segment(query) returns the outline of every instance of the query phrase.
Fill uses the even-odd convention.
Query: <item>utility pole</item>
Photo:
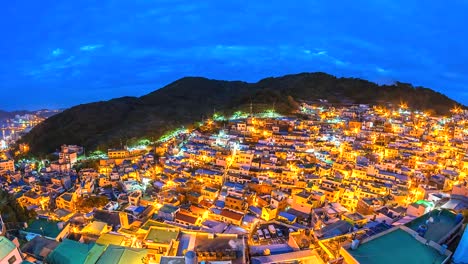
[[[2,236],[6,234],[6,227],[1,216],[1,213],[0,216],[0,229],[1,227],[0,231],[0,235],[2,235]]]

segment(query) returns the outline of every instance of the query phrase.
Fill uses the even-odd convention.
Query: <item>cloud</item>
[[[378,52],[382,51],[382,47],[370,41],[368,41],[364,39],[351,36],[341,36],[336,38],[336,37],[332,39],[332,41],[336,41],[341,43],[345,45],[346,46],[350,47],[350,46],[361,49],[371,52]]]
[[[319,59],[328,63],[330,63],[336,66],[343,67],[350,65],[350,63],[341,59],[331,55],[325,50],[316,48],[314,52],[309,49],[302,50],[302,52],[313,58]]]
[[[381,74],[385,74],[389,73],[389,70],[385,69],[381,67],[377,66],[375,69],[376,72]]]
[[[101,44],[96,44],[94,45],[89,45],[81,46],[80,49],[82,51],[92,51],[96,49],[98,49],[104,46]]]
[[[309,54],[315,56],[320,56],[328,54],[326,53],[328,52],[324,50],[320,50],[313,52],[309,49],[306,49],[302,51],[306,54]]]
[[[58,56],[62,55],[64,52],[64,50],[59,48],[57,48],[52,51],[52,55],[57,57]]]
[[[66,71],[73,68],[73,72],[69,76],[75,77],[80,74],[80,71],[75,68],[87,63],[85,59],[79,59],[74,56],[69,56],[57,59],[49,60],[32,69],[27,69],[24,73],[27,75],[32,77],[36,79],[46,79],[52,76],[60,76]]]
[[[322,58],[326,61],[330,62],[336,65],[337,66],[344,67],[349,65],[350,63],[348,62],[331,55],[330,56],[326,50],[317,49],[317,51],[316,52],[312,52],[309,50],[305,50],[304,52],[313,56]]]
[[[350,63],[334,58],[332,58],[333,63],[338,66],[346,66]]]

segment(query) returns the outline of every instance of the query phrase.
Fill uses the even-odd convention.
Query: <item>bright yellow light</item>
[[[209,212],[207,211],[205,211],[202,216],[203,220],[207,219],[209,214]]]

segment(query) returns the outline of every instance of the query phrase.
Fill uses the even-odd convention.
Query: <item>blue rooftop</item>
[[[224,208],[225,206],[225,202],[223,201],[218,200],[215,202],[215,206],[220,208]]]
[[[279,215],[280,216],[287,219],[289,222],[293,222],[297,217],[294,215],[290,214],[286,212],[280,212]]]

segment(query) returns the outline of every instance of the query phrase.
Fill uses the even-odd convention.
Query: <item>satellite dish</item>
[[[229,240],[228,245],[229,243],[229,246],[233,249],[237,249],[237,247],[238,247],[236,242],[233,240]]]

